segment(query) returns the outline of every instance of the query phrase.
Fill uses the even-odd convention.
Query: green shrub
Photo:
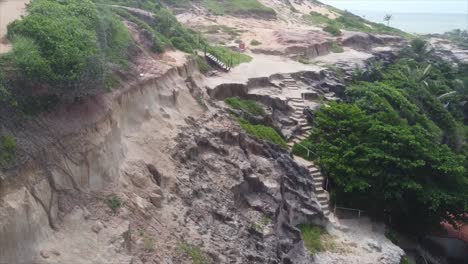
[[[301,237],[304,242],[305,246],[312,255],[324,250],[324,247],[321,238],[324,233],[325,235],[325,231],[321,228],[316,226],[308,225],[300,225],[299,228],[301,231]]]
[[[342,34],[341,30],[337,27],[333,25],[329,25],[325,27],[324,26],[323,31],[324,31],[329,33],[333,35],[334,36],[340,36]]]
[[[123,206],[123,202],[120,198],[116,196],[112,196],[106,200],[106,202],[108,206],[112,211],[114,214]]]
[[[41,93],[41,96],[56,96],[62,98],[74,99],[76,97],[92,94],[105,87],[103,76],[111,72],[109,63],[126,65],[129,57],[127,50],[134,45],[131,36],[123,23],[114,16],[107,6],[97,6],[89,0],[72,0],[64,1],[42,0],[34,0],[28,6],[28,15],[20,20],[16,20],[8,26],[8,36],[13,44],[13,50],[4,61],[9,66],[4,68],[10,84],[14,87],[15,95],[20,94],[27,97],[34,96],[36,87],[47,87],[48,94]]]
[[[325,25],[333,22],[334,21],[326,16],[325,16],[320,13],[313,11],[311,11],[309,15],[304,15],[304,19],[315,25]]]
[[[198,55],[193,55],[193,57],[195,60],[201,73],[205,73],[204,74],[211,70],[211,66],[208,64],[204,58]]]
[[[192,260],[193,264],[211,264],[212,260],[198,247],[184,242],[185,243],[181,243],[179,247],[182,251],[184,253],[189,256]]]
[[[254,39],[255,40],[251,40],[250,44],[253,46],[257,46],[262,44],[262,43]]]
[[[274,10],[264,5],[257,0],[232,0],[228,1],[208,0],[202,0],[202,3],[208,10],[217,15],[222,15],[226,14],[235,15],[258,15],[275,16],[276,14]]]
[[[259,115],[265,115],[265,111],[262,106],[261,106],[254,101],[252,100],[243,100],[238,97],[231,97],[225,99],[225,102],[233,108],[236,109],[241,110],[256,116]]]
[[[185,41],[186,40],[181,37],[174,37],[170,39],[174,47],[178,49],[187,53],[193,53],[193,49],[190,44]]]
[[[311,152],[307,150],[313,150],[313,142],[308,139],[306,139],[294,145],[292,149],[293,154],[300,157],[304,158],[304,159],[312,161],[316,156]]]
[[[331,49],[332,52],[335,53],[343,53],[344,51],[343,47],[336,43],[337,42],[332,42]]]
[[[413,264],[415,263],[408,258],[409,257],[404,256],[401,260],[401,264]]]
[[[390,240],[393,244],[398,245],[399,243],[399,238],[397,233],[391,230],[389,230],[385,232],[385,234],[386,238]]]
[[[15,158],[16,154],[16,150],[17,146],[16,145],[16,141],[15,137],[7,135],[8,136],[1,136],[0,139],[0,166],[2,167],[6,166],[12,162]]]
[[[267,141],[271,143],[276,144],[285,149],[287,148],[287,144],[285,140],[280,136],[276,130],[270,127],[261,125],[253,125],[251,124],[247,121],[243,119],[239,118],[238,120],[242,128],[249,134],[259,139]]]

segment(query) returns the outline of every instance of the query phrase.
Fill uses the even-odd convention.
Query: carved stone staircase
[[[288,141],[288,145],[291,149],[296,144],[309,137],[312,129],[306,118],[305,113],[306,107],[301,94],[299,93],[295,96],[288,97],[288,104],[295,110],[290,118],[297,122],[300,128]],[[317,166],[313,162],[305,160],[294,155],[294,159],[298,161],[308,169],[313,181],[315,189],[315,193],[325,216],[330,215],[329,200],[329,193],[323,188],[324,182],[324,178]],[[283,78],[282,81],[285,85],[285,89],[294,90],[300,90],[300,89],[297,83],[290,74],[282,74]]]

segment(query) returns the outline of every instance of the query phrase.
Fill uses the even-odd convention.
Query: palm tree
[[[390,21],[393,17],[394,16],[390,14],[386,14],[384,18],[384,22],[385,20],[387,22],[387,26],[389,26]]]

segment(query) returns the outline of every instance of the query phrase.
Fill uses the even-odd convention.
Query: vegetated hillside
[[[276,13],[273,9],[266,6],[257,0],[200,0],[196,1],[184,0],[164,0],[162,1],[172,7],[178,7],[187,8],[194,4],[202,6],[210,12],[216,15],[225,15],[248,16],[252,16],[268,18],[275,18]]]
[[[355,77],[360,81],[354,83],[346,91],[346,102],[330,104],[316,114],[312,136],[302,143],[316,152],[314,159],[323,169],[329,173],[332,181],[332,197],[338,205],[363,209],[371,215],[407,232],[421,234],[439,227],[439,222],[465,218],[468,209],[467,134],[468,128],[466,103],[468,99],[466,76],[467,65],[453,66],[434,57],[426,42],[417,38],[412,43],[411,47],[403,51],[398,61],[386,68],[376,61],[367,73],[357,72]],[[307,157],[300,147],[295,147],[295,153]]]
[[[334,8],[333,12],[337,13],[337,17],[333,19],[326,15],[313,11],[303,16],[304,21],[311,24],[316,25],[323,26],[324,30],[335,35],[340,35],[340,30],[345,30],[362,32],[371,33],[381,33],[397,35],[408,37],[411,35],[398,29],[379,23],[372,22],[365,19],[350,12],[346,11],[342,11]]]
[[[140,54],[140,50],[145,48],[143,43],[136,43],[123,21],[134,24],[150,41],[149,47],[152,52],[159,53],[172,49],[176,49],[192,54],[197,50],[205,50],[215,55],[227,64],[235,65],[251,60],[249,56],[236,54],[228,48],[210,45],[199,34],[181,25],[168,9],[152,1],[144,0],[139,1],[73,0],[62,1],[44,0],[33,0],[28,7],[28,15],[8,26],[8,37],[14,46],[11,52],[0,57],[0,91],[1,95],[0,120],[5,129],[0,138],[0,164],[4,165],[14,160],[16,143],[8,128],[22,122],[18,119],[25,116],[33,116],[43,111],[49,111],[58,103],[65,101],[72,102],[84,97],[118,88],[121,76],[132,72],[133,59]],[[112,6],[112,4],[134,7],[140,7],[152,14],[151,21],[144,20],[123,7]],[[194,55],[202,71],[208,71],[210,67],[202,58]]]

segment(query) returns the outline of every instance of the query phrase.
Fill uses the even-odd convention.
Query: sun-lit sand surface
[[[0,54],[4,53],[9,51],[11,47],[7,40],[6,40],[5,36],[7,32],[7,25],[11,22],[21,17],[25,12],[25,5],[31,0],[0,0]]]

